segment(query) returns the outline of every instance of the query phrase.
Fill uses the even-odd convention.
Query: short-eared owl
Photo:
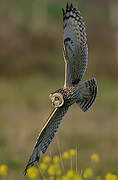
[[[88,110],[93,104],[96,98],[97,92],[97,83],[95,78],[92,78],[86,81],[81,83],[80,81],[84,75],[87,67],[88,61],[88,50],[86,34],[85,25],[82,17],[79,12],[76,8],[75,9],[71,3],[69,6],[67,2],[66,11],[63,9],[63,17],[64,39],[64,46],[63,51],[65,66],[65,82],[64,87],[59,89],[54,92],[52,92],[49,96],[54,107],[54,109],[42,129],[37,140],[36,145],[35,145],[31,156],[25,170],[25,175],[29,167],[34,165],[34,162],[39,161],[40,157],[40,152],[41,152],[45,153],[54,136],[57,131],[62,120],[69,108],[72,104],[77,103],[79,106],[84,112]]]

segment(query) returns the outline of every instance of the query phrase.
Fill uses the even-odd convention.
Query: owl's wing
[[[40,158],[40,152],[45,153],[49,145],[54,137],[55,133],[56,133],[59,126],[62,120],[68,109],[68,107],[64,106],[63,106],[59,108],[55,108],[51,114],[50,115],[47,121],[43,127],[40,133],[36,143],[33,150],[32,154],[27,165],[25,169],[25,174],[27,173],[27,169],[31,166],[33,166],[36,161],[38,162]]]
[[[88,61],[88,50],[86,34],[85,25],[82,16],[81,16],[79,11],[75,8],[74,8],[72,4],[69,6],[67,2],[66,11],[63,9],[63,20],[64,26],[63,24],[64,30],[64,45],[63,52],[65,64],[65,87],[71,86],[76,84],[81,80],[85,73],[87,67]]]

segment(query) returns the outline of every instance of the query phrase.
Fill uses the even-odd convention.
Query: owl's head
[[[64,102],[63,95],[60,93],[53,93],[55,94],[50,94],[49,96],[51,100],[52,104],[55,108],[60,107],[64,104]]]

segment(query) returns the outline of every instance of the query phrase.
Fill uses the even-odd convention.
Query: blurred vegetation
[[[28,2],[23,0],[17,1],[15,0],[7,1],[1,1],[0,12],[1,12],[0,19],[0,74],[6,76],[13,76],[26,74],[30,73],[38,73],[42,72],[45,74],[52,73],[58,75],[62,73],[59,69],[63,69],[63,64],[61,59],[63,59],[62,54],[63,35],[62,16],[61,8],[65,6],[66,1],[55,1],[43,0],[45,1],[37,0],[33,1],[29,0]],[[86,21],[88,38],[89,50],[89,72],[95,73],[99,75],[104,75],[116,77],[118,74],[117,68],[118,64],[117,57],[117,32],[118,28],[112,19],[112,12],[114,15],[114,10],[110,1],[94,1],[81,0],[72,2],[77,5],[81,11]],[[118,16],[116,12],[116,18]]]
[[[64,65],[62,53],[63,37],[63,29],[61,8],[64,7],[67,1],[51,0],[30,0],[26,1],[22,0],[19,1],[15,0],[1,0],[0,3],[0,163],[6,164],[10,168],[9,173],[9,179],[16,179],[18,180],[25,179],[22,174],[26,163],[36,139],[37,135],[52,109],[48,96],[54,90],[63,86],[64,78]],[[96,173],[101,175],[107,172],[118,173],[118,158],[117,154],[118,148],[118,130],[117,132],[118,123],[118,75],[118,3],[114,1],[103,0],[99,1],[95,0],[73,0],[73,3],[78,7],[84,17],[86,23],[89,49],[89,63],[85,78],[95,76],[98,82],[99,92],[95,105],[89,112],[83,113],[75,104],[70,110],[64,120],[57,136],[51,144],[47,154],[55,154],[55,152],[62,151],[79,146],[79,164],[84,169],[88,166],[88,157],[93,153],[99,153],[102,160],[101,164]]]

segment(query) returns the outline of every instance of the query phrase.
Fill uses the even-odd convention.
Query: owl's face
[[[49,96],[51,100],[52,104],[55,108],[60,107],[64,104],[64,102],[63,95],[60,93],[53,93],[55,94],[50,94]]]

